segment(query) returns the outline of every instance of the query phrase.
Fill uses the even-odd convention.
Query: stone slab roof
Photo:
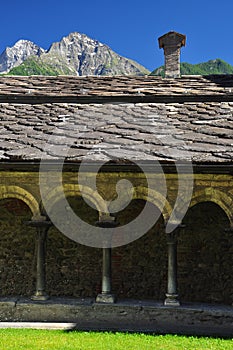
[[[125,103],[87,104],[76,104],[56,103],[37,105],[39,104],[18,104],[0,103],[0,160],[5,161],[13,161],[20,160],[37,161],[41,159],[56,160],[61,156],[72,161],[81,161],[85,158],[92,161],[108,160],[128,162],[126,161],[144,160],[148,161],[159,160],[166,162],[171,162],[175,160],[191,160],[196,163],[212,163],[232,162],[233,156],[233,102],[213,102],[201,103],[187,102],[183,103]]]
[[[233,75],[214,75],[210,76],[187,76],[177,79],[164,79],[154,76],[132,77],[126,76],[104,77],[89,76],[87,77],[74,77],[62,76],[56,77],[34,76],[26,77],[18,76],[0,76],[0,102],[8,100],[12,101],[14,97],[22,100],[36,98],[69,98],[89,99],[95,97],[109,98],[116,97],[136,97],[138,101],[142,97],[153,97],[159,99],[163,97],[179,97],[183,99],[192,98],[214,96],[233,100]]]
[[[92,161],[106,161],[111,160],[115,162],[146,161],[153,161],[174,162],[174,160],[190,160],[196,163],[233,163],[233,75],[203,77],[199,76],[185,77],[177,79],[163,79],[159,77],[46,77],[39,76],[25,77],[12,77],[4,76],[0,77],[0,160],[5,162],[18,161],[38,161],[42,158],[48,160],[57,160],[62,157],[70,161],[80,162],[84,159]]]

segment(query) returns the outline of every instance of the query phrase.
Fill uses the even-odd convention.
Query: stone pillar
[[[46,266],[45,268],[46,262],[46,241],[48,229],[49,229],[51,225],[51,221],[41,220],[35,221],[33,220],[27,223],[27,224],[31,226],[36,228],[36,235],[37,233],[35,246],[36,256],[36,289],[34,295],[30,298],[33,300],[47,300],[49,297],[46,292]]]
[[[166,298],[164,302],[164,305],[169,306],[179,306],[180,304],[179,299],[178,301],[177,280],[177,236],[179,232],[180,228],[181,228],[185,227],[182,225],[178,226],[173,232],[167,234],[168,256],[168,274],[167,289]]]
[[[97,295],[96,300],[96,302],[103,303],[113,303],[116,301],[116,297],[112,292],[112,258],[111,253],[112,249],[110,248],[103,248],[103,255],[102,276],[102,289],[101,293]],[[109,216],[108,220],[107,218],[101,220],[96,224],[100,227],[107,228],[112,228],[116,227],[116,225],[115,218]]]

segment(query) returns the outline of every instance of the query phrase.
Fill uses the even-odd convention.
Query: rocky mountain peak
[[[56,65],[60,61],[60,69],[64,64],[70,65],[75,75],[83,76],[84,75],[114,75],[121,74],[125,75],[129,74],[136,75],[141,75],[146,72],[145,68],[136,63],[117,54],[106,45],[83,34],[76,32],[74,32],[65,37],[64,36],[60,42],[53,43],[47,53],[47,62],[54,60],[56,60]]]
[[[83,34],[77,32],[73,32],[61,39],[61,41],[53,43],[47,52],[32,42],[25,40],[20,40],[12,47],[5,50],[0,57],[0,72],[10,72],[10,74],[19,75],[76,75],[80,76],[87,75],[142,75],[150,73],[144,67],[133,61],[117,54],[106,45]]]
[[[39,46],[28,40],[19,40],[11,47],[7,47],[0,56],[0,73],[6,73],[23,62],[30,56],[34,55],[39,56],[45,52],[45,50],[39,47]]]
[[[78,32],[74,32],[72,33],[71,33],[67,36],[62,38],[60,42],[52,44],[51,49],[58,46],[63,47],[70,47],[74,46],[79,45],[83,48],[86,47],[90,47],[90,46],[94,47],[99,45],[108,47],[97,40],[91,38],[84,34]]]

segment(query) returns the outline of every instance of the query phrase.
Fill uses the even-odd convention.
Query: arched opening
[[[232,275],[233,258],[232,249],[233,237],[225,229],[230,226],[229,219],[223,210],[216,204],[212,202],[202,202],[190,208],[187,213],[183,221],[186,227],[181,233],[178,239],[178,283],[181,300],[186,301],[221,303],[232,304],[232,299],[233,282]]]
[[[49,231],[47,241],[47,290],[50,296],[56,296],[89,297],[95,297],[101,290],[102,250],[82,245],[70,239],[59,231],[56,227],[52,226]],[[99,218],[99,212],[90,205],[81,197],[74,196],[70,196],[66,198],[70,206],[77,216],[91,225],[95,226]],[[63,203],[58,200],[54,205],[59,214],[63,215],[64,206],[62,207]]]
[[[112,250],[112,276],[113,292],[116,292],[119,298],[131,298],[163,300],[166,292],[167,274],[167,258],[166,237],[164,233],[164,220],[158,208],[151,203],[147,204],[154,209],[153,212],[157,212],[159,218],[155,222],[154,226],[140,238],[127,245],[118,247]],[[129,205],[123,210],[117,214],[117,220],[121,226],[129,223],[139,215],[143,209],[146,202],[141,199],[136,199],[131,201]]]
[[[0,292],[1,296],[31,296],[34,290],[35,268],[35,229],[25,225],[25,222],[31,220],[32,213],[26,203],[19,199],[13,198],[8,198],[0,200]]]

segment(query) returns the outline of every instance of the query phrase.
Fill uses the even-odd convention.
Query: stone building
[[[98,302],[111,303],[123,299],[151,300],[164,302],[168,306],[177,306],[186,302],[196,302],[231,305],[233,301],[233,235],[233,166],[233,75],[205,76],[179,76],[179,50],[185,43],[185,37],[172,31],[159,39],[159,45],[165,49],[166,67],[165,78],[148,76],[140,77],[117,76],[113,77],[44,77],[40,76],[22,77],[0,76],[0,180],[0,228],[1,232],[0,249],[0,297],[30,297],[37,302],[55,297],[92,298]]]

